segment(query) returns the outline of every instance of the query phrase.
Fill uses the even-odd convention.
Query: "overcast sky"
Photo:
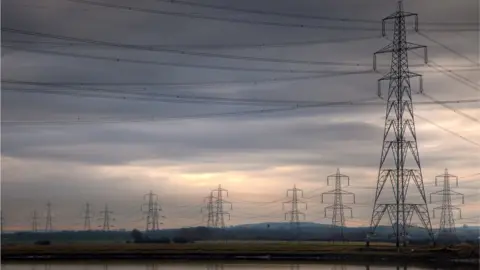
[[[358,194],[353,218],[347,225],[368,225],[377,178],[386,108],[378,98],[372,106],[331,106],[248,114],[218,115],[224,113],[290,107],[271,104],[220,104],[219,98],[300,102],[352,101],[357,104],[376,97],[378,79],[388,71],[391,55],[378,56],[379,71],[371,72],[372,54],[390,42],[380,36],[381,19],[396,11],[396,1],[277,0],[245,1],[190,0],[177,3],[158,0],[127,1],[5,0],[2,4],[2,207],[6,229],[29,229],[33,209],[44,217],[46,201],[52,201],[55,229],[82,228],[82,206],[90,201],[97,216],[106,203],[114,213],[116,228],[141,228],[145,227],[140,210],[144,195],[151,190],[158,194],[165,216],[164,227],[200,225],[202,221],[200,210],[204,197],[220,184],[228,191],[233,207],[228,225],[284,220],[281,201],[288,201],[285,191],[295,184],[305,192],[307,221],[330,223],[323,215],[323,206],[318,195],[333,188],[326,186],[326,177],[339,169],[352,180],[348,190]],[[478,99],[480,90],[478,18],[479,5],[477,0],[441,1],[405,1],[405,10],[419,14],[420,33],[409,32],[408,41],[429,46],[429,66],[423,64],[420,50],[410,54],[411,70],[423,74],[425,93],[437,100]],[[458,191],[466,194],[466,204],[462,206],[464,220],[457,223],[478,223],[480,165],[480,109],[478,103],[448,104],[420,104],[415,106],[417,135],[425,185],[428,193],[442,189],[434,186],[434,178],[448,168],[450,173],[460,177]],[[72,40],[48,38],[37,33],[120,44],[138,44],[142,49],[76,43]],[[215,9],[185,3],[199,3],[238,10]],[[414,102],[429,102],[429,98],[415,94]],[[186,100],[185,96],[210,97],[214,99]],[[131,93],[143,92],[150,96],[132,98]],[[418,92],[418,79],[413,78],[412,90]],[[177,95],[181,98],[161,98],[157,94]],[[242,12],[238,9],[259,10],[267,13]],[[42,83],[63,83],[64,86],[38,85]],[[303,14],[288,17],[272,13]],[[95,97],[83,97],[81,93],[94,93]],[[190,117],[212,113],[215,117]],[[14,33],[12,29],[26,31],[31,34]],[[53,89],[68,95],[50,94]],[[382,88],[385,94],[389,85],[385,81]],[[99,6],[98,3],[109,3],[115,6]],[[320,72],[338,72],[334,76]],[[438,217],[431,222],[438,225]]]

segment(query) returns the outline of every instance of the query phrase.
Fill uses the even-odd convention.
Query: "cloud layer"
[[[220,184],[229,190],[229,199],[234,205],[230,224],[282,220],[284,216],[281,204],[286,190],[295,184],[304,190],[309,206],[307,220],[327,223],[318,195],[332,188],[326,185],[326,177],[339,169],[351,177],[351,190],[358,195],[355,217],[349,224],[365,225],[369,222],[379,163],[385,111],[384,106],[343,106],[288,110],[281,112],[180,120],[166,118],[249,110],[270,109],[273,105],[219,105],[211,102],[183,103],[149,100],[92,98],[11,91],[20,89],[47,90],[53,87],[21,86],[2,83],[2,121],[18,123],[2,125],[2,209],[8,229],[28,229],[30,214],[35,209],[41,212],[49,199],[53,204],[56,228],[82,228],[82,206],[88,201],[99,211],[107,202],[115,214],[118,228],[144,227],[140,208],[144,194],[152,190],[158,194],[167,218],[165,227],[188,226],[202,223],[200,209],[204,197]],[[15,47],[2,47],[2,79],[33,82],[98,83],[94,87],[115,91],[161,93],[232,98],[298,101],[357,101],[375,97],[379,72],[326,78],[289,79],[303,74],[213,69],[119,62],[26,52],[30,49],[147,61],[159,61],[189,65],[222,65],[236,68],[335,71],[360,71],[361,67],[314,65],[237,60],[85,45],[53,45],[61,41],[2,32],[4,44]],[[193,46],[222,45],[221,49],[188,49],[192,51],[242,56],[324,62],[371,64],[372,53],[389,43],[375,32],[278,27],[184,18],[105,8],[62,0],[52,0],[39,4],[24,0],[5,2],[2,27],[129,44]],[[448,167],[452,174],[469,177],[460,178],[460,192],[467,194],[464,217],[475,217],[478,210],[478,186],[475,182],[480,164],[478,148],[473,142],[480,142],[480,110],[477,103],[449,105],[451,109],[438,105],[416,105],[416,113],[432,122],[417,118],[417,134],[427,192],[439,190],[433,186],[434,177]],[[459,71],[479,62],[477,31],[445,32],[424,30],[427,37],[417,34],[409,34],[410,41],[429,46],[430,66],[422,66],[422,59],[413,54],[409,55],[412,70],[424,74],[424,90],[437,100],[454,100],[478,98],[480,78],[477,71]],[[301,1],[294,2],[244,1],[234,4],[245,8],[333,17],[346,17],[379,20],[378,24],[364,24],[380,29],[380,19],[395,11],[395,1],[324,1]],[[429,1],[406,1],[406,10],[419,13],[421,29],[473,28],[471,25],[441,25],[433,22],[478,22],[478,1],[462,0],[460,4],[434,4]],[[338,26],[355,26],[355,23],[283,18],[277,16],[218,11],[149,1],[134,4],[145,9],[204,14],[215,17]],[[343,42],[277,47],[228,48],[228,44],[268,44],[363,37],[371,35],[372,39]],[[387,73],[390,55],[378,57],[382,73]],[[76,94],[89,87],[68,86],[64,90]],[[198,84],[193,86],[166,86],[161,83]],[[453,69],[454,73],[438,71],[438,65]],[[117,5],[133,5],[130,1],[109,1]],[[415,101],[430,101],[427,97],[416,94]],[[20,125],[19,121],[33,121],[38,124]],[[417,81],[412,78],[412,89],[417,89]],[[283,78],[273,82],[264,82],[274,78]],[[151,83],[142,86],[127,83]],[[244,83],[211,83],[240,81]]]

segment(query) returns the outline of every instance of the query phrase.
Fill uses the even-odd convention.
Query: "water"
[[[395,266],[383,266],[351,265],[317,264],[311,263],[301,264],[281,263],[245,262],[209,263],[203,262],[184,263],[186,262],[137,262],[127,263],[123,262],[105,263],[99,263],[72,262],[68,263],[10,263],[2,264],[1,270],[180,270],[249,270],[262,270],[266,269],[275,270],[362,270],[378,270],[383,269],[387,270],[392,269],[405,270],[442,269],[433,267]],[[467,268],[458,268],[461,269],[469,269]]]

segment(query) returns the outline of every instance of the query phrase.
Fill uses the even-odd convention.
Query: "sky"
[[[158,0],[126,1],[88,0],[7,0],[2,3],[2,54],[1,201],[5,230],[29,230],[34,209],[41,215],[40,227],[44,226],[47,201],[52,203],[54,229],[82,229],[85,202],[92,205],[95,225],[100,225],[101,212],[106,204],[113,212],[115,228],[145,228],[145,220],[141,210],[145,194],[151,191],[157,194],[165,217],[162,221],[165,228],[201,225],[205,223],[200,212],[205,197],[219,185],[228,190],[227,200],[233,204],[227,225],[284,221],[289,206],[286,191],[295,185],[304,191],[306,221],[328,224],[332,219],[322,210],[334,200],[327,196],[322,204],[320,194],[334,188],[327,185],[327,177],[339,170],[350,177],[350,186],[345,189],[356,194],[353,217],[347,220],[347,226],[369,226],[381,152],[386,104],[377,97],[377,80],[389,71],[391,54],[378,55],[378,72],[371,71],[373,53],[388,45],[392,34],[391,24],[387,24],[387,38],[381,38],[381,19],[395,12],[397,1],[272,0],[248,1],[189,0],[174,2]],[[418,94],[418,78],[411,79],[414,102],[425,102],[415,106],[417,138],[426,193],[442,190],[435,186],[435,177],[444,173],[445,168],[460,178],[457,192],[465,194],[465,205],[456,197],[453,204],[461,206],[463,219],[456,224],[478,224],[480,165],[480,109],[478,103],[434,104],[432,100],[468,100],[480,98],[478,14],[480,6],[476,0],[445,1],[441,3],[432,0],[408,1],[404,2],[405,10],[419,14],[420,33],[413,32],[413,19],[408,20],[408,41],[428,46],[428,65],[424,65],[420,49],[409,54],[410,70],[422,74],[425,95]],[[294,104],[317,104],[323,102],[351,102],[355,105],[290,108]],[[440,197],[434,197],[430,209],[439,206]],[[360,106],[366,100],[373,100],[374,105]],[[438,211],[432,225],[439,226]],[[388,83],[384,82],[381,89],[386,94]],[[79,43],[77,39],[102,42]],[[297,16],[280,16],[287,13]]]

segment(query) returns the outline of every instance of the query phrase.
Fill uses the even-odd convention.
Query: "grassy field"
[[[238,242],[217,243],[213,242],[203,242],[187,244],[84,244],[80,243],[76,244],[54,244],[45,246],[21,244],[23,245],[8,245],[2,246],[2,255],[28,255],[83,254],[171,254],[206,253],[213,253],[217,254],[228,253],[271,254],[331,253],[347,254],[350,253],[379,253],[383,254],[392,253],[397,253],[395,247],[389,244],[371,246],[367,250],[363,243],[337,243],[334,245],[328,243],[308,242],[256,242],[258,243],[238,241]],[[404,249],[401,253],[407,253],[413,256],[418,256],[436,253],[470,253],[476,249],[472,246],[459,246],[448,249],[441,247],[433,248],[425,246],[417,246]]]

